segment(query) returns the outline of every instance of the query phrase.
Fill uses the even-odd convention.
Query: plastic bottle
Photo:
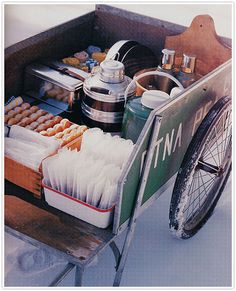
[[[153,109],[161,105],[171,97],[166,93],[162,91],[156,90],[150,90],[143,93],[142,97],[134,97],[129,100],[126,106],[123,122],[122,129],[122,137],[127,139],[131,139],[135,144],[142,130],[149,115]]]
[[[183,57],[181,68],[179,72],[176,77],[181,83],[183,86],[185,88],[189,86],[197,80],[197,77],[195,73],[194,72],[195,68],[196,56],[195,55],[185,54],[184,52]]]

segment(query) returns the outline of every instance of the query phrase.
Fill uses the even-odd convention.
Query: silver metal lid
[[[104,60],[100,65],[101,69],[100,70],[100,80],[104,81],[102,82],[113,83],[119,83],[123,81],[124,79],[124,66],[121,62],[113,60]]]
[[[26,72],[31,75],[33,75],[39,78],[52,83],[70,91],[74,91],[83,86],[83,82],[79,80],[61,73],[44,65],[38,64],[33,64],[26,67]]]
[[[196,56],[196,55],[185,54],[184,52],[183,57],[181,68],[181,70],[186,73],[193,73],[195,68]]]
[[[162,68],[165,69],[172,69],[174,65],[175,50],[172,49],[168,49],[166,48],[162,50],[163,55],[162,58]]]

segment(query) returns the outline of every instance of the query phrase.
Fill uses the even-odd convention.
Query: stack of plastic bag
[[[53,153],[58,149],[60,145],[58,141],[50,137],[45,137],[40,134],[25,128],[17,125],[13,125],[10,130],[9,137],[5,137],[5,155],[21,163],[22,164],[27,166],[37,171],[42,160],[49,155]]]
[[[96,207],[103,209],[107,209],[113,206],[116,200],[117,186],[119,177],[120,177],[123,165],[131,153],[133,148],[133,143],[116,136],[114,137],[108,134],[103,133],[100,129],[89,129],[84,134],[81,149],[78,153],[76,150],[71,151],[66,148],[59,150],[58,155],[50,157],[43,161],[42,166],[44,179],[44,183],[50,187],[61,192],[69,195],[74,198],[78,199]]]

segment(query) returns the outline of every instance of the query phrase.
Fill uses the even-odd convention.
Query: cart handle
[[[137,88],[137,84],[136,82],[142,78],[148,76],[152,75],[163,76],[168,78],[174,81],[181,90],[184,90],[184,87],[182,85],[176,78],[169,74],[164,72],[154,71],[150,71],[152,72],[145,72],[136,77],[134,77],[132,81],[129,84],[126,89],[124,94],[124,98],[125,102],[124,101],[124,106],[126,106],[128,93],[131,87],[135,85],[136,85]]]

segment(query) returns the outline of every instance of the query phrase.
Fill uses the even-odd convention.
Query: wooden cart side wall
[[[93,39],[95,43],[99,43],[104,47],[109,47],[113,45],[116,41],[130,39],[135,40],[148,47],[155,53],[159,59],[161,55],[161,50],[164,48],[165,38],[168,35],[173,35],[181,33],[185,31],[186,27],[178,25],[165,21],[145,16],[131,12],[125,10],[112,7],[105,5],[96,5],[96,13]]]
[[[148,200],[157,193],[179,169],[185,153],[191,141],[193,136],[204,117],[219,98],[231,94],[231,61],[229,61],[218,68],[187,89],[179,96],[174,99],[165,106],[152,112],[138,140],[132,156],[127,167],[120,183],[120,202],[117,206],[113,231],[116,232],[123,229],[123,225],[126,225],[132,213],[136,200],[136,194],[139,183],[141,167],[147,150],[150,133],[147,129],[150,128],[155,114],[161,117],[161,124],[152,163],[143,198],[142,207],[148,206]]]
[[[52,58],[56,59],[71,55],[79,50],[83,50],[91,43],[94,19],[94,12],[92,12],[87,14],[43,32],[18,43],[5,49],[5,95],[8,97],[21,94],[23,89],[24,75],[24,68],[29,64],[37,61],[41,58]]]

